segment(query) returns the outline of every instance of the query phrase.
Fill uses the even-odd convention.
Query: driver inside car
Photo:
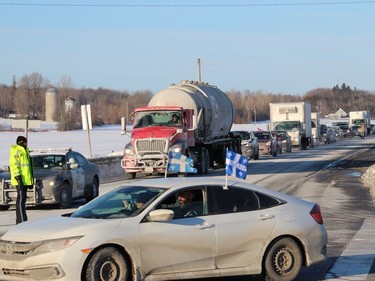
[[[184,191],[180,193],[179,192],[177,199],[178,202],[180,206],[178,217],[192,217],[202,215],[203,211],[202,201],[195,201],[195,194],[191,191]]]

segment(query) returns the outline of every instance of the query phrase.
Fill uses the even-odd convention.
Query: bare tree
[[[79,115],[78,114],[77,106],[75,98],[73,97],[74,93],[73,83],[70,77],[66,76],[62,76],[59,81],[58,86],[58,95],[57,116],[57,120],[59,124],[59,130],[65,131],[68,130],[76,129],[78,124],[77,121]]]
[[[25,75],[21,77],[15,96],[14,104],[17,113],[21,114],[22,117],[30,118],[30,117],[34,118],[39,115],[44,116],[44,111],[45,105],[43,92],[45,85],[49,82],[45,80],[41,74],[37,73],[33,73],[30,75]]]

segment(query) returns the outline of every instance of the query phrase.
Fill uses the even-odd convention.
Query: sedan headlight
[[[55,180],[51,180],[49,183],[49,185],[53,187],[54,186],[59,186],[60,185],[60,181],[57,180],[53,181]]]
[[[57,239],[49,240],[42,241],[40,245],[35,248],[33,252],[34,254],[38,254],[55,251],[70,247],[72,245],[84,236],[77,236],[75,237],[70,237]]]

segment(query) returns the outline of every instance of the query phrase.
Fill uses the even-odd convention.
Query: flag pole
[[[168,157],[165,170],[165,178],[167,178],[168,165],[169,161],[169,158],[170,154],[169,156],[170,152],[170,148],[168,151],[168,155],[167,153]]]
[[[226,171],[225,173],[226,175],[225,180],[225,184],[224,189],[225,189],[229,188],[227,186],[228,179],[228,175]],[[227,159],[228,149],[228,148],[226,148],[226,157]]]

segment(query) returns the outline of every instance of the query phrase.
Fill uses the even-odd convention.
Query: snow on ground
[[[79,130],[63,132],[52,130],[47,130],[49,131],[28,132],[28,146],[31,148],[71,148],[81,153],[90,159],[90,152],[89,139],[87,131]],[[94,128],[90,132],[91,147],[92,153],[92,158],[102,157],[112,155],[122,155],[125,144],[129,142],[130,138],[129,136],[120,134],[120,126],[103,126]],[[0,168],[8,164],[9,156],[9,152],[11,145],[15,144],[17,136],[24,135],[24,132],[18,132],[2,131],[0,134]]]

